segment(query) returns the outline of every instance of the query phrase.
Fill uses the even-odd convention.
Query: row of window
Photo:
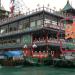
[[[3,33],[5,33],[18,30],[23,29],[27,29],[27,28],[39,26],[43,24],[43,20],[35,20],[37,21],[29,22],[31,23],[22,21],[13,23],[12,24],[0,27],[0,31],[1,35]]]

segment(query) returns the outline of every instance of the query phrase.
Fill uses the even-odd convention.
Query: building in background
[[[9,11],[6,11],[2,5],[1,7],[1,0],[0,1],[0,20],[1,20],[8,17],[9,15]]]

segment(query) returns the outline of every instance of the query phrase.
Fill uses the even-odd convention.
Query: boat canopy
[[[20,51],[8,51],[4,52],[4,55],[8,57],[18,57],[23,55],[23,51],[19,50]]]

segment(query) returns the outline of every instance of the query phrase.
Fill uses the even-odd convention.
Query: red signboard
[[[66,39],[70,38],[75,39],[75,22],[71,23],[73,24],[66,24],[65,31],[65,39]]]

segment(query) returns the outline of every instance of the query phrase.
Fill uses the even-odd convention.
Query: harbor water
[[[7,67],[9,68],[5,67],[0,67],[0,75],[75,75],[75,68],[56,68],[48,66],[43,66],[45,67],[42,66],[40,67]]]

